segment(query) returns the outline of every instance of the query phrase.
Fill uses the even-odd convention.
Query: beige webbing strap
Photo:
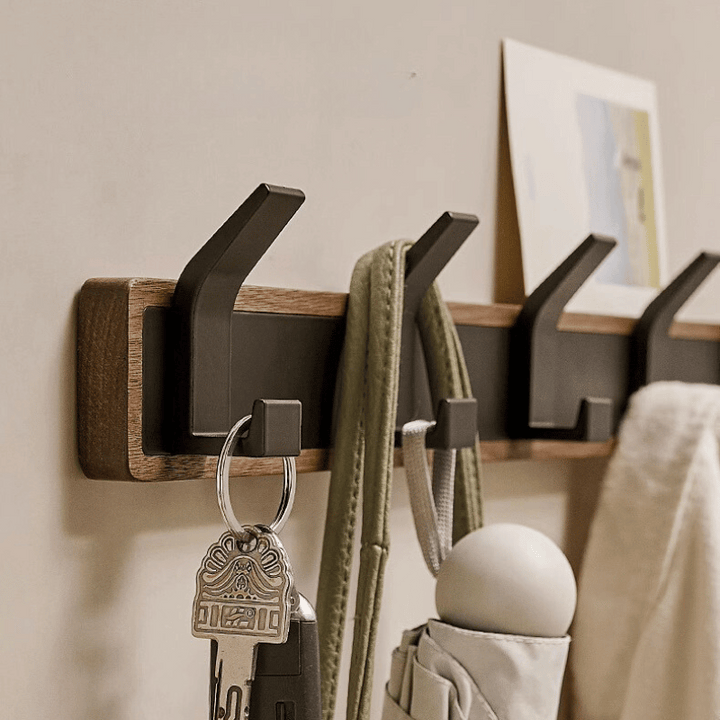
[[[426,435],[435,423],[424,420],[414,420],[403,425],[402,430],[403,459],[410,502],[418,540],[426,564],[431,573],[436,577],[445,558],[452,548],[453,491],[454,485],[456,449],[435,450],[433,454],[432,475],[428,464],[426,445]]]
[[[359,574],[347,710],[347,720],[368,720],[373,676],[373,655],[381,600],[383,575],[389,547],[388,516],[393,465],[406,252],[411,243],[401,241],[387,244],[362,257],[356,265],[351,282],[340,381],[340,394],[317,604],[320,645],[324,720],[333,719],[352,563],[354,534],[358,499],[362,491],[363,511]],[[469,397],[471,393],[457,335],[436,287],[427,294],[421,310],[420,327],[428,361],[433,397]],[[456,478],[454,536],[458,537],[481,525],[479,462],[476,448],[459,452]]]
[[[431,392],[435,408],[441,398],[465,398],[474,397],[458,334],[447,307],[442,299],[437,284],[433,283],[423,299],[418,318],[418,325],[421,335]],[[482,472],[478,441],[474,447],[461,449],[457,452],[454,497],[453,522],[453,541],[456,542],[465,535],[482,526]]]

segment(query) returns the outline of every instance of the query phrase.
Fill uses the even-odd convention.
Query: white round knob
[[[468,534],[457,543],[442,564],[437,578],[436,605],[440,618],[449,624],[473,630],[545,637],[559,637],[565,635],[573,618],[577,595],[575,579],[569,561],[555,543],[539,531],[518,524],[492,524]]]

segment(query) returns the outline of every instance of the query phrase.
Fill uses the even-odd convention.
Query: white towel
[[[677,383],[656,383],[641,390],[633,398],[621,428],[618,446],[609,466],[592,526],[580,578],[571,666],[573,671],[577,717],[586,720],[716,720],[720,719],[720,387]]]

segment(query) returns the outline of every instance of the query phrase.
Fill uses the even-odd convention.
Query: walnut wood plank
[[[512,327],[521,309],[521,305],[477,305],[462,303],[448,302],[447,304],[454,322],[458,325],[466,325],[486,327]],[[558,326],[559,331],[598,334],[613,334],[627,336],[631,335],[636,319],[623,317],[585,314],[566,312],[561,316]],[[671,325],[669,333],[671,337],[695,340],[704,340],[720,342],[720,325],[686,322],[675,322]]]
[[[152,306],[170,307],[175,285],[174,281],[130,278],[89,279],[81,289],[78,307],[78,357],[77,368],[78,452],[83,471],[90,478],[153,481],[214,477],[216,458],[212,456],[148,456],[142,449],[142,322],[145,309]],[[239,291],[234,310],[264,313],[342,317],[346,311],[347,294],[246,286]],[[503,441],[481,442],[481,453],[486,462],[500,462],[509,460],[596,457],[610,454],[614,443],[585,443],[550,441]],[[447,303],[456,324],[489,327],[511,327],[521,308],[517,305],[474,305],[463,303]],[[559,329],[570,332],[629,335],[634,325],[633,319],[565,313],[561,319]],[[281,473],[281,460],[273,458],[233,458],[232,475],[260,476]],[[720,341],[720,326],[676,322],[670,332],[675,337]],[[298,472],[329,470],[330,451],[322,449],[304,449],[297,461]],[[398,451],[395,463],[402,464],[402,454]]]
[[[533,440],[509,440],[481,442],[480,447],[482,460],[489,463],[517,460],[577,459],[609,456],[613,451],[616,441],[612,439],[606,442],[585,442],[563,441]]]
[[[128,389],[127,372],[128,352],[127,348],[128,338],[126,318],[128,297],[127,288],[124,284],[110,281],[87,281],[80,294],[78,308],[77,344],[77,404],[79,461],[85,474],[92,478],[132,479],[127,472],[127,428],[128,418],[127,405]]]
[[[521,305],[513,305],[495,304],[486,306],[476,305],[466,303],[448,302],[447,305],[455,325],[466,325],[488,327],[512,327],[521,309]]]
[[[169,307],[175,284],[169,281],[136,279],[100,279],[87,281],[81,290],[78,307],[78,449],[82,470],[90,478],[147,481],[173,480],[214,477],[216,458],[211,456],[147,456],[142,449],[142,316],[146,306]],[[282,464],[279,458],[253,458],[237,457],[232,459],[231,472],[233,476],[262,476],[282,473]],[[318,314],[318,297],[308,304],[297,306],[296,290],[272,299],[270,312],[287,312],[295,310],[295,314]],[[297,460],[298,472],[307,472],[324,469],[328,466],[329,451],[324,449],[305,449]],[[236,308],[246,310],[248,305],[260,303],[264,311],[268,311],[267,288],[255,293],[252,288],[245,288],[236,301]],[[343,306],[337,298],[326,292],[319,300],[321,314],[338,314]]]
[[[235,311],[275,313],[332,317],[341,317],[345,315],[347,304],[347,293],[316,292],[255,286],[245,286],[240,289],[235,304]]]

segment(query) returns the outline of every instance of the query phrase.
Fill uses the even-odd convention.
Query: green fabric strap
[[[317,608],[320,645],[324,720],[333,720],[349,589],[358,499],[362,491],[363,502],[360,562],[346,720],[368,720],[373,679],[373,656],[381,601],[383,576],[389,548],[388,520],[393,466],[406,251],[412,243],[400,241],[386,244],[362,257],[355,266],[350,287],[341,373],[341,396],[337,417],[331,479],[318,591]],[[471,397],[471,389],[455,328],[435,285],[423,300],[419,320],[433,397]],[[459,452],[456,473],[454,537],[458,538],[481,525],[480,464],[476,446]]]

